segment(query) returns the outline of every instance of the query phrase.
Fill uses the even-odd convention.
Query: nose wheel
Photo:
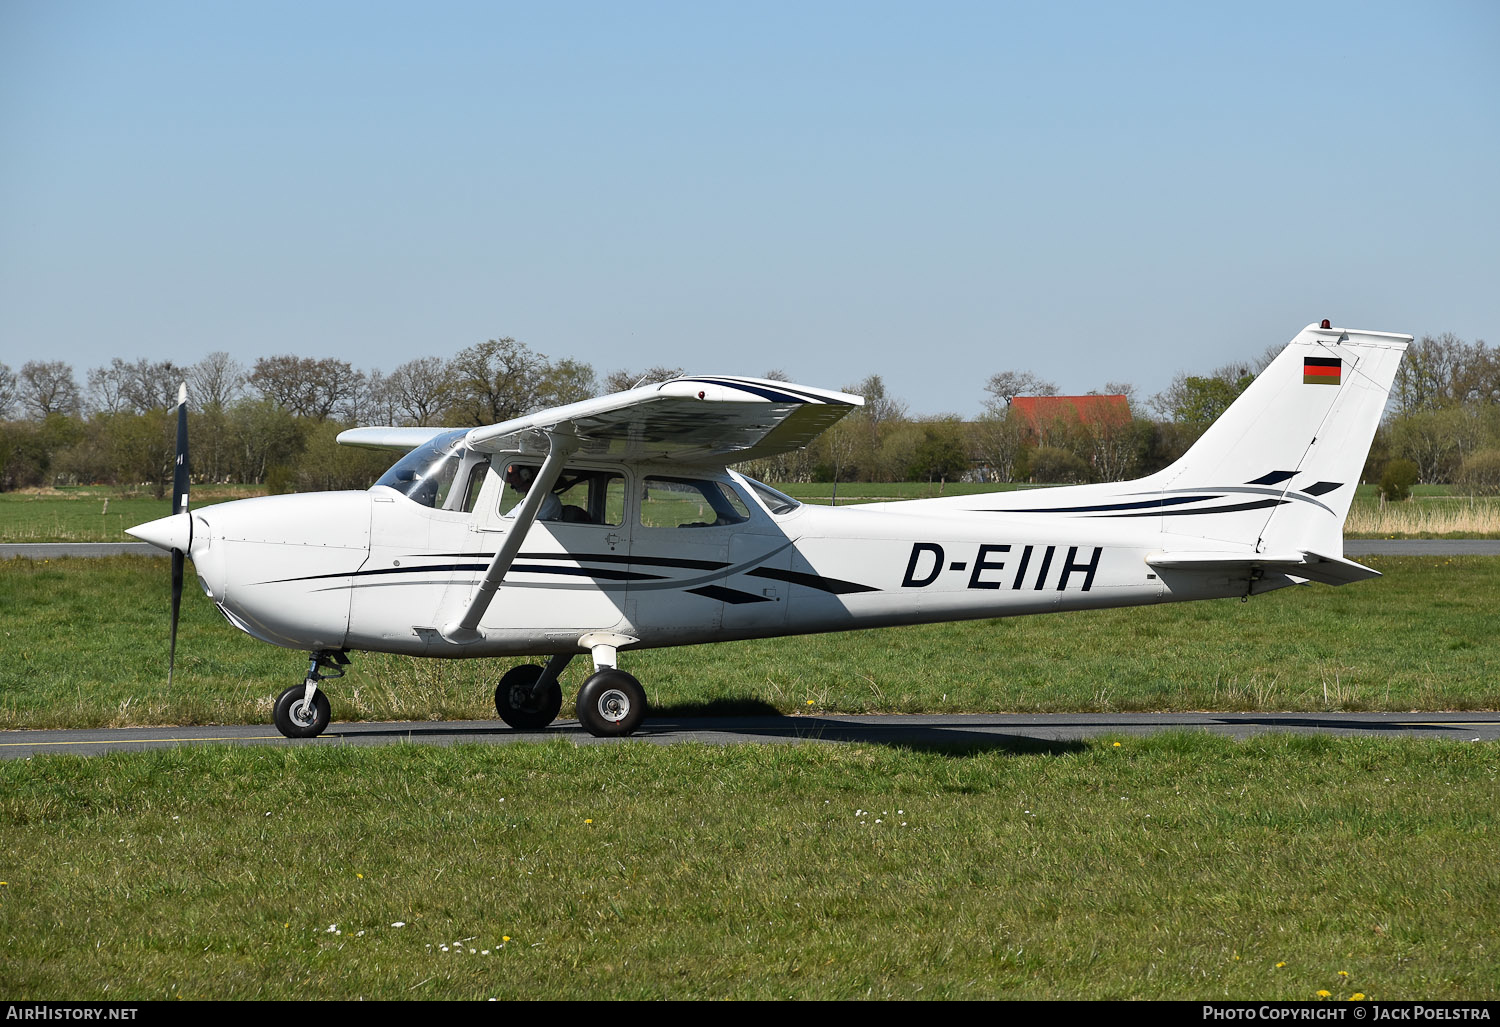
[[[324,733],[332,717],[328,697],[317,686],[321,680],[341,677],[349,663],[345,651],[324,650],[310,654],[308,675],[304,683],[287,688],[278,698],[274,706],[273,721],[279,732],[289,738],[312,738]]]
[[[278,730],[287,738],[309,738],[318,736],[326,729],[330,721],[331,711],[329,700],[321,690],[314,690],[310,699],[306,695],[307,689],[305,685],[295,685],[285,690],[279,697],[275,705],[273,719]]]

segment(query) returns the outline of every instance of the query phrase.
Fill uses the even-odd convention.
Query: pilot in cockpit
[[[528,493],[537,476],[538,468],[522,464],[510,464],[505,471],[505,480],[508,486],[523,497]],[[542,500],[536,519],[543,521],[554,521],[562,518],[562,503],[557,495],[549,491]],[[520,504],[518,503],[509,511],[513,515]]]

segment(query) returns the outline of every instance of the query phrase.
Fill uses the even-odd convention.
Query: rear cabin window
[[[746,483],[752,488],[772,514],[780,515],[793,512],[801,505],[798,501],[754,479],[745,478]]]
[[[725,483],[712,480],[669,477],[647,477],[643,483],[640,522],[643,527],[698,528],[731,525],[749,520],[749,511],[743,500]]]

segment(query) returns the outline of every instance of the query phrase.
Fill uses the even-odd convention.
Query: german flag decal
[[[1341,366],[1342,362],[1340,358],[1319,358],[1309,357],[1304,359],[1304,384],[1328,384],[1338,386],[1341,382]]]

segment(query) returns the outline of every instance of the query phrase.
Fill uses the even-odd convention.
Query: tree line
[[[347,361],[287,354],[258,358],[248,367],[221,351],[190,365],[141,359],[88,369],[81,388],[72,366],[61,360],[30,360],[15,370],[0,362],[0,491],[42,485],[102,483],[164,490],[170,485],[177,383],[188,383],[194,478],[262,484],[276,491],[366,487],[390,461],[391,455],[336,447],[337,432],[357,424],[471,427],[680,375],[681,368],[618,369],[600,377],[589,363],[548,357],[507,336],[467,347],[451,358],[419,357],[389,371],[356,369]],[[1125,397],[1129,407],[1103,406],[1086,419],[1064,403],[1042,420],[1017,413],[1017,396],[1058,396],[1058,386],[1020,369],[993,373],[984,385],[984,413],[970,421],[949,414],[913,415],[878,374],[843,387],[867,400],[805,450],[753,463],[746,471],[772,481],[1029,481],[1059,483],[1128,479],[1171,464],[1280,351],[1279,347],[1198,376],[1180,372],[1166,389],[1143,402],[1129,383],[1107,382],[1091,395]],[[1392,401],[1365,469],[1366,480],[1453,483],[1480,494],[1500,491],[1500,351],[1447,334],[1423,337],[1410,347],[1397,375]],[[772,369],[764,377],[786,380]]]

